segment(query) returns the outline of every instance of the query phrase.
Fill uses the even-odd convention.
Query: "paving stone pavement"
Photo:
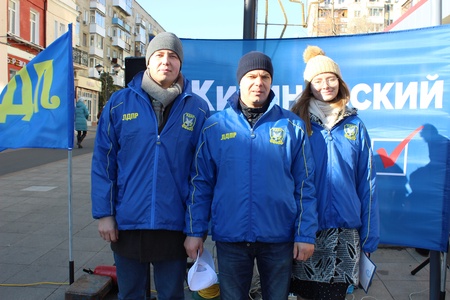
[[[113,265],[113,258],[109,245],[100,238],[97,231],[97,222],[91,218],[90,189],[90,174],[92,153],[72,157],[72,234],[69,235],[68,159],[61,160],[21,171],[0,176],[0,299],[4,300],[37,299],[59,300],[63,299],[69,283],[69,240],[72,235],[72,257],[75,269],[75,280],[83,274],[83,268],[92,269],[100,265]],[[377,266],[376,274],[368,294],[357,288],[353,294],[346,295],[348,300],[359,299],[398,300],[422,300],[429,299],[429,264],[415,275],[410,272],[426,259],[414,251],[414,249],[382,245],[371,257]],[[109,293],[107,300],[117,299],[116,293]],[[207,246],[213,252],[213,243],[208,237]],[[192,299],[190,292],[186,286],[186,299]],[[448,295],[450,285],[447,275],[446,291]],[[88,138],[94,138],[95,134],[91,134]]]

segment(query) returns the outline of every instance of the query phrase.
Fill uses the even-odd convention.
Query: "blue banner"
[[[447,251],[449,230],[450,170],[450,150],[449,146],[450,124],[450,25],[422,29],[360,35],[292,39],[246,40],[203,40],[183,39],[184,53],[183,72],[192,82],[194,91],[208,102],[213,112],[223,110],[229,97],[237,88],[236,70],[240,56],[255,49],[264,52],[272,58],[274,68],[273,89],[281,106],[289,110],[295,98],[303,90],[303,52],[307,45],[317,45],[339,64],[344,79],[351,89],[351,106],[358,108],[360,116],[368,128],[372,141],[377,172],[381,225],[381,243],[443,251]]]
[[[72,50],[72,27],[70,23],[68,32],[56,40],[33,59],[11,79],[0,95],[0,149],[11,148],[54,148],[69,149],[73,148],[74,132],[74,80]]]

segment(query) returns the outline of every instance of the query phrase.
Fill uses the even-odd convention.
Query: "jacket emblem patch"
[[[346,124],[344,127],[344,134],[347,139],[352,140],[356,140],[356,136],[358,135],[358,128],[356,125],[352,124]]]
[[[185,130],[193,131],[196,120],[196,116],[189,113],[185,113],[183,116],[183,121],[182,128],[187,129]]]
[[[284,129],[280,128],[271,128],[270,131],[270,143],[276,144],[279,145],[284,145],[285,133]]]

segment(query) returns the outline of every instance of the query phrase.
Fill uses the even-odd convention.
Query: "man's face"
[[[270,92],[272,80],[270,73],[264,70],[253,70],[246,73],[242,78],[240,82],[240,93],[241,99],[246,106],[253,108],[258,107],[262,107],[266,101]]]
[[[170,87],[172,83],[176,80],[180,72],[181,62],[176,53],[170,50],[158,50],[152,54],[149,60],[148,67],[152,79],[164,88]]]

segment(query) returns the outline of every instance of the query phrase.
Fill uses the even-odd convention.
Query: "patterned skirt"
[[[330,283],[344,283],[358,285],[360,249],[359,235],[357,229],[349,229],[333,228],[317,232],[314,254],[307,261],[303,262],[295,261],[293,268],[293,275],[296,279]]]

